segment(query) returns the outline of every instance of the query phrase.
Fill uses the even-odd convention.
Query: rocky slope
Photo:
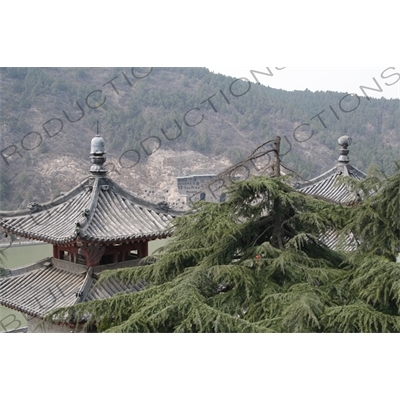
[[[398,158],[400,109],[398,100],[363,100],[354,113],[341,113],[339,121],[329,110],[331,105],[338,112],[338,105],[345,94],[329,92],[286,92],[225,77],[200,68],[1,68],[0,74],[0,209],[24,208],[29,201],[45,202],[70,189],[87,176],[90,165],[89,155],[91,138],[96,134],[98,121],[100,133],[106,141],[108,165],[110,176],[136,194],[155,201],[165,200],[178,206],[181,201],[177,193],[176,176],[217,173],[249,155],[254,148],[278,135],[282,136],[283,163],[308,179],[331,167],[338,157],[337,138],[346,133],[354,138],[349,157],[357,167],[366,170],[372,162],[386,168]],[[309,130],[297,130],[297,142],[293,136],[295,129],[303,123],[310,123]],[[327,129],[314,116],[327,109],[323,116]]]

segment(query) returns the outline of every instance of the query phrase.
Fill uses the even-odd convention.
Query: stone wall
[[[186,203],[193,202],[201,200],[211,202],[218,202],[222,201],[221,196],[225,188],[221,185],[213,185],[213,187],[208,187],[208,183],[216,176],[214,175],[195,175],[191,176],[177,177],[177,182],[179,194],[186,198]]]

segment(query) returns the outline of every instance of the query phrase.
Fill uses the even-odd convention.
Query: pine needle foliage
[[[400,267],[389,257],[381,256],[390,253],[392,243],[383,251],[377,248],[379,241],[374,238],[348,257],[344,254],[327,248],[319,239],[321,232],[339,228],[358,235],[364,240],[372,228],[356,230],[357,221],[364,221],[365,225],[372,223],[366,207],[374,207],[374,221],[384,221],[380,227],[394,229],[396,225],[389,219],[378,198],[366,197],[358,209],[365,213],[364,217],[343,206],[330,204],[299,193],[285,183],[285,178],[257,177],[231,185],[227,202],[221,204],[199,202],[185,215],[174,220],[174,234],[170,242],[158,251],[155,264],[106,272],[100,280],[114,277],[128,283],[145,282],[146,288],[140,292],[120,295],[104,300],[90,302],[59,310],[47,318],[52,319],[72,319],[100,332],[348,332],[400,332]],[[395,194],[395,183],[389,181],[373,196],[383,196],[383,200],[393,214],[397,201],[390,197]],[[396,232],[385,234],[394,241]]]
[[[392,315],[377,311],[376,309],[362,301],[358,301],[351,304],[343,306],[332,307],[326,311],[322,318],[322,320],[325,325],[327,331],[341,333],[381,333],[400,332],[400,317],[397,315]]]
[[[400,332],[400,264],[395,262],[400,248],[400,171],[390,177],[385,176],[375,167],[370,169],[367,178],[361,182],[352,182],[348,180],[351,188],[360,194],[360,203],[354,207],[348,209],[348,222],[342,231],[343,236],[351,235],[356,238],[357,248],[347,254],[346,276],[341,282],[341,291],[343,298],[343,303],[326,311],[323,320],[328,330],[335,332]]]
[[[352,189],[362,193],[362,201],[356,206],[351,209],[349,213],[349,221],[343,232],[345,236],[351,234],[355,236],[359,244],[358,248],[358,252],[354,253],[354,257],[361,257],[366,254],[379,255],[391,261],[395,261],[397,253],[400,249],[400,171],[395,174],[387,178],[374,166],[369,172],[367,177],[364,181],[356,183],[348,181]]]

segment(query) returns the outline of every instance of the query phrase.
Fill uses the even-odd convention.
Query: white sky
[[[308,89],[312,91],[332,91],[348,93],[356,93],[363,96],[360,86],[370,87],[379,90],[374,77],[382,89],[380,92],[364,89],[370,97],[400,98],[400,67],[387,67],[339,68],[324,68],[288,67],[283,70],[276,70],[275,67],[269,67],[274,76],[268,76],[260,74],[255,74],[262,85],[290,91]],[[226,67],[208,67],[211,71],[238,78],[244,77],[254,82],[254,79],[250,71],[253,70],[268,73],[267,67],[253,67],[242,68]]]

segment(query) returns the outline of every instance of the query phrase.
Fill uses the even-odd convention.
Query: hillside
[[[353,164],[364,171],[373,163],[388,171],[399,157],[400,133],[400,100],[355,98],[344,93],[299,91],[289,92],[246,82],[210,72],[204,68],[128,68],[0,68],[0,132],[1,136],[0,179],[0,209],[13,209],[25,207],[29,201],[47,201],[68,190],[85,177],[90,166],[90,141],[96,132],[98,120],[101,135],[105,138],[110,175],[138,195],[157,201],[165,199],[175,205],[178,201],[176,176],[203,173],[216,173],[244,157],[262,143],[279,135],[283,137],[282,153],[292,150],[282,158],[284,163],[306,178],[314,176],[331,167],[338,157],[337,138],[347,133],[354,140],[349,153]],[[293,134],[296,128],[307,123],[311,126],[297,130],[294,141]],[[314,132],[308,141],[310,129]]]

